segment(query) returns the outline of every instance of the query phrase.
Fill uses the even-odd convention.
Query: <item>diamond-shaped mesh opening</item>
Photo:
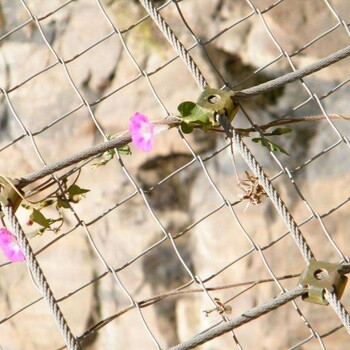
[[[154,349],[227,348],[248,349],[326,349],[345,348],[349,338],[349,292],[346,288],[340,305],[338,295],[325,294],[331,303],[328,307],[315,306],[297,298],[306,291],[296,285],[309,257],[340,264],[349,270],[349,252],[347,246],[349,204],[348,181],[349,124],[347,54],[339,61],[293,79],[287,86],[280,78],[288,73],[297,73],[340,49],[349,50],[349,22],[346,16],[350,9],[346,1],[221,1],[202,2],[193,0],[165,1],[40,1],[22,0],[17,3],[3,0],[0,7],[1,79],[0,120],[0,177],[7,188],[13,189],[7,177],[20,179],[15,183],[25,201],[13,216],[5,198],[1,198],[4,213],[3,224],[14,232],[26,256],[26,262],[15,264],[0,256],[1,287],[0,348],[7,349]],[[232,123],[243,140],[228,137],[219,124],[211,124],[188,135],[175,126],[156,135],[151,153],[142,152],[131,142],[130,150],[117,144],[102,151],[96,147],[128,130],[130,117],[137,111],[164,125],[164,117],[178,116],[177,106],[184,101],[196,101],[206,82],[212,87],[234,89],[241,108]],[[272,80],[273,89],[261,84]],[[213,329],[219,332],[215,340],[211,334]],[[251,87],[260,89],[255,96]],[[15,216],[22,227],[16,226]]]

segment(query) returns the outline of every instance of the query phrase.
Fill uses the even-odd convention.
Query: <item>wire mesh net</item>
[[[52,191],[62,191],[62,180],[73,184],[78,177],[79,186],[90,190],[82,200],[63,211],[63,224],[58,232],[47,232],[32,238],[27,208],[20,208],[17,214],[64,317],[81,349],[169,348],[226,323],[258,305],[294,288],[305,266],[305,260],[284,222],[263,190],[252,197],[252,186],[259,187],[259,182],[230,140],[221,134],[195,131],[189,136],[174,128],[157,135],[153,151],[147,155],[132,148],[132,155],[115,154],[113,162],[93,170],[96,157],[73,165],[29,186],[30,199],[40,201]],[[156,120],[177,113],[177,104],[187,100],[196,100],[201,91],[201,75],[192,74],[181,59],[181,49],[173,49],[147,8],[148,1],[36,1],[1,1],[1,137],[0,151],[1,173],[13,178],[19,178],[89,147],[108,140],[109,136],[127,130],[130,116],[138,110]],[[243,100],[232,126],[259,133],[261,126],[273,121],[316,115],[318,120],[293,125],[293,132],[277,139],[283,152],[270,151],[247,136],[244,140],[282,197],[318,260],[349,263],[347,239],[349,206],[349,127],[347,119],[349,85],[348,68],[349,60],[345,59],[318,72],[265,94]],[[348,45],[350,35],[346,1],[220,1],[170,0],[152,2],[193,58],[209,85],[237,90],[256,85],[303,67]],[[316,306],[297,299],[198,347],[205,349],[265,349],[278,348],[301,349],[343,349],[350,339],[347,331],[332,308]],[[6,262],[4,258],[1,265],[0,349],[65,349],[64,341],[25,264]],[[52,184],[45,192],[36,193],[35,186]],[[342,300],[345,307],[349,306],[349,294],[346,290]],[[48,208],[46,214],[55,218],[58,213]]]

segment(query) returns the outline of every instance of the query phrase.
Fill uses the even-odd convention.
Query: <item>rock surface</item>
[[[191,149],[204,160],[228,142],[220,135],[194,133],[182,139],[176,129],[157,135],[154,151],[146,155],[132,148],[133,156],[121,156],[127,173],[116,160],[94,171],[90,164],[84,166],[78,184],[91,190],[81,202],[73,206],[74,212],[65,210],[65,223],[59,234],[47,233],[30,240],[35,251],[49,245],[37,256],[57,299],[62,298],[85,284],[90,285],[59,303],[74,334],[80,335],[99,321],[131,306],[126,290],[138,302],[183,286],[196,275],[210,287],[271,278],[266,265],[278,276],[300,273],[306,266],[291,236],[278,240],[287,230],[268,198],[257,206],[242,203],[229,210],[218,191],[230,202],[236,202],[243,193],[238,187],[229,147],[205,163],[207,174],[191,153]],[[200,90],[179,58],[167,64],[176,54],[150,18],[142,20],[146,12],[137,1],[113,0],[101,2],[116,30],[123,33],[109,36],[114,30],[101,11],[98,1],[32,1],[25,1],[33,15],[39,18],[42,30],[53,51],[48,48],[34,21],[1,40],[0,70],[1,88],[7,90],[11,106],[0,95],[0,172],[12,177],[20,177],[92,145],[103,142],[101,132],[112,134],[127,130],[129,117],[137,110],[157,120],[176,111],[177,104],[185,100],[196,100]],[[301,169],[297,167],[338,142],[340,133],[349,139],[350,125],[348,121],[336,119],[332,128],[327,121],[294,125],[292,133],[277,140],[291,155],[275,154],[282,165],[292,171],[295,181],[309,207],[285,174],[279,176],[274,183],[299,224],[314,213],[322,215],[346,202],[323,220],[325,230],[315,218],[302,225],[303,232],[319,260],[339,261],[341,257],[327,238],[327,231],[345,256],[350,256],[347,237],[349,209],[347,188],[350,180],[348,146],[342,142]],[[197,48],[190,51],[212,86],[222,86],[224,81],[239,89],[261,83],[291,70],[286,58],[282,57],[258,74],[252,73],[279,56],[280,51],[267,32],[260,16],[244,1],[214,0],[207,1],[185,0],[167,5],[161,12],[181,40],[189,47],[194,39],[180,18],[177,6],[199,40],[205,42],[227,27],[226,32],[205,46],[211,61]],[[61,348],[64,343],[44,302],[40,300],[15,316],[16,311],[41,297],[23,264],[7,264],[1,257],[0,281],[0,350],[44,350]],[[339,22],[324,2],[284,1],[274,6],[271,0],[254,1],[282,50],[287,52],[298,69],[349,44],[349,37],[341,23],[329,34],[293,57],[295,52]],[[220,319],[216,311],[208,312],[214,307],[207,295],[198,290],[194,293],[172,296],[142,309],[144,319],[162,348],[168,348],[191,337]],[[243,349],[275,349],[291,347],[309,336],[310,332],[291,304],[236,330],[235,334]],[[124,313],[83,342],[83,349],[154,349],[155,345],[143,324],[138,311],[134,309]],[[309,97],[298,81],[272,93],[256,97],[243,103],[254,123],[263,124],[287,113],[291,116],[322,114],[316,102],[312,101],[297,110],[293,110]],[[231,300],[232,318],[278,294],[280,290],[276,283],[260,283]],[[347,78],[349,58],[304,80],[311,89],[320,97]],[[298,306],[316,332],[322,335],[338,325],[339,321],[330,308],[318,308],[298,301]],[[1,0],[0,35],[4,35],[31,18],[20,2]],[[349,86],[345,85],[321,101],[328,113],[349,114]],[[281,170],[265,148],[246,139],[248,145],[268,174],[273,176]],[[342,329],[323,339],[326,348],[343,349],[349,340],[347,333]],[[200,347],[209,350],[233,348],[232,335],[228,334]],[[211,291],[210,295],[224,301],[244,291],[247,286]],[[334,9],[346,23],[350,5],[346,0],[333,0]],[[234,161],[241,178],[247,168],[237,153]],[[235,118],[235,127],[250,126],[242,112]],[[28,211],[20,208],[18,215],[27,232]],[[320,349],[320,344],[315,339],[299,347],[303,349]],[[88,283],[106,272],[107,268],[116,269],[117,275],[108,274],[93,284]],[[281,280],[282,287],[290,289],[296,285],[297,279]],[[144,197],[136,191],[132,181],[145,189]],[[173,245],[163,232],[170,232],[175,239]],[[344,303],[349,308],[349,292],[345,292]],[[77,219],[86,223],[86,227],[76,227]],[[57,212],[48,210],[46,214],[55,217]],[[200,288],[200,284],[192,284],[189,288]],[[253,249],[251,242],[262,249]]]

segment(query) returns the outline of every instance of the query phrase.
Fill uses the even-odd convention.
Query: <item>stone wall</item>
[[[83,98],[91,104],[112,93],[110,97],[92,107],[94,115],[107,135],[127,129],[129,117],[137,110],[154,119],[162,118],[165,112],[156,101],[145,78],[140,77],[140,71],[146,71],[155,90],[170,112],[175,113],[177,105],[184,100],[195,100],[200,92],[191,76],[179,59],[150,75],[176,54],[149,18],[126,33],[124,39],[139,67],[130,59],[117,35],[112,36],[77,58],[72,58],[112,31],[94,0],[74,1],[40,22],[42,29],[57,55],[66,61],[69,74]],[[0,65],[1,87],[14,90],[9,94],[12,105],[25,127],[35,134],[35,142],[47,165],[103,140],[89,114],[67,78],[67,73],[44,42],[36,24],[32,22],[0,42]],[[87,223],[119,202],[124,203],[89,227],[91,235],[107,263],[119,269],[162,238],[163,234],[139,194],[124,202],[136,190],[116,161],[104,167],[94,171],[89,164],[83,168],[78,184],[91,190],[86,199],[74,206],[77,215]],[[178,250],[194,274],[204,278],[212,275],[249,250],[252,246],[242,233],[229,210],[224,207],[176,240]],[[175,235],[219,206],[221,202],[197,161],[146,195],[155,214],[166,230]],[[280,55],[258,16],[252,15],[206,46],[210,59],[226,81],[234,85]],[[97,257],[82,226],[70,231],[77,223],[72,213],[67,213],[61,233],[71,232],[40,254],[38,258],[58,299],[106,271]],[[277,42],[291,55],[338,22],[323,1],[284,1],[267,11],[264,17]],[[213,312],[206,318],[203,311],[212,307],[205,295],[199,293],[169,298],[144,310],[145,319],[164,349],[185,340],[202,330],[216,318]],[[142,300],[188,283],[190,278],[170,244],[165,242],[119,272],[119,277],[136,300]],[[295,174],[297,184],[315,212],[322,214],[348,197],[349,160],[345,144],[336,148]],[[81,334],[90,326],[129,305],[129,301],[111,275],[106,276],[60,304],[75,335]],[[133,149],[133,155],[122,158],[132,178],[144,188],[149,188],[192,160],[192,156],[175,129],[157,136],[155,150],[146,155]],[[64,345],[44,302],[40,302],[0,325],[0,348],[5,350],[56,349]],[[243,349],[278,349],[290,347],[307,337],[309,332],[292,306],[289,305],[236,331]],[[247,2],[223,0],[186,0],[177,3],[189,25],[203,42],[252,12]],[[135,309],[116,319],[84,343],[84,349],[153,349],[154,345],[142,325]],[[291,155],[276,155],[289,169],[293,169],[337,141],[337,136],[326,121],[309,125],[296,125],[293,132],[281,141]],[[34,288],[25,265],[11,264],[0,268],[0,319],[5,318],[41,295]],[[287,230],[267,198],[260,206],[246,208],[245,203],[237,207],[237,215],[254,242],[263,248]],[[292,109],[308,97],[300,82],[243,103],[256,123],[268,122]],[[23,176],[43,167],[28,136],[0,151],[0,172],[13,177]],[[257,251],[225,270],[207,284],[211,287],[270,277]],[[292,239],[287,237],[265,251],[267,262],[277,276],[302,272],[304,263]],[[209,173],[222,193],[232,202],[240,196],[229,149],[206,163]],[[350,40],[340,25],[336,30],[292,58],[296,67],[302,67],[349,44]],[[102,2],[114,25],[126,30],[146,14],[137,1],[111,0]],[[304,80],[320,96],[334,87],[348,75],[348,59]],[[232,301],[233,317],[279,293],[275,283],[261,284]],[[320,259],[335,261],[340,259],[316,220],[303,225],[303,232]],[[350,255],[347,240],[349,208],[345,206],[326,218],[325,223],[344,255]],[[274,181],[298,223],[311,214],[286,175]],[[0,32],[2,36],[29,18],[20,1],[1,0]],[[1,95],[0,116],[1,149],[25,133]],[[300,303],[300,307],[320,335],[340,323],[329,308],[316,308]],[[226,143],[222,136],[197,132],[187,138],[194,150],[204,159]],[[181,20],[175,5],[170,3],[161,12],[185,45],[193,44],[193,38]],[[322,102],[329,113],[348,114],[350,86],[346,85]],[[288,61],[284,57],[238,87],[255,85],[290,71]],[[197,48],[191,52],[212,86],[222,86],[222,81],[203,52]],[[276,174],[280,169],[265,149],[247,140],[248,145],[269,174]],[[46,1],[32,0],[27,3],[34,15],[40,18],[66,2],[59,0]],[[323,340],[330,349],[343,349],[349,338],[344,330]],[[232,335],[227,335],[201,347],[212,350],[232,348]],[[58,237],[51,232],[31,240],[33,247],[39,249]],[[321,114],[316,103],[309,103],[291,115]],[[350,5],[346,0],[333,0],[333,7],[346,19]],[[225,300],[242,290],[238,288],[213,292],[213,296]],[[343,134],[349,136],[350,128],[348,121],[336,120],[336,125]],[[272,0],[253,1],[262,10],[273,4]],[[319,349],[319,344],[315,339],[299,349]],[[237,154],[236,163],[239,173],[244,175],[245,165]],[[236,126],[248,125],[242,113],[235,120]],[[293,288],[298,282],[294,279],[281,282],[284,287]],[[25,224],[28,212],[20,208],[19,217]],[[51,65],[50,69],[26,82],[29,77]]]

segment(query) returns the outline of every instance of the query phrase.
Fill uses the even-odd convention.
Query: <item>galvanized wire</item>
[[[238,100],[240,99],[252,97],[261,94],[266,93],[279,88],[288,84],[296,80],[300,79],[327,67],[345,58],[349,57],[350,53],[350,45],[324,58],[319,60],[314,63],[290,73],[284,75],[262,84],[249,88],[245,89],[241,91],[236,91],[235,95]]]
[[[340,302],[338,297],[336,293],[326,290],[325,293],[325,298],[330,304],[338,316],[346,330],[350,335],[350,316],[348,312],[342,303]]]
[[[306,292],[306,288],[298,286],[292,290],[281,294],[263,304],[249,310],[248,310],[241,315],[236,318],[221,325],[219,325],[205,332],[201,333],[187,341],[171,348],[168,350],[183,350],[192,349],[217,337],[221,336],[226,333],[233,329],[237,328],[245,324],[258,318],[263,315],[272,311],[299,297]]]
[[[13,233],[14,233],[25,257],[26,263],[28,267],[48,306],[66,343],[69,350],[77,350],[81,349],[79,343],[72,333],[62,312],[54,296],[43,272],[22,229],[16,217],[11,203],[2,203],[2,209]]]
[[[132,192],[109,208],[104,210],[88,222],[83,220],[71,209],[77,221],[70,229],[54,239],[34,254],[39,254],[79,228],[83,228],[89,243],[104,269],[99,275],[57,300],[59,302],[95,283],[106,276],[112,276],[117,285],[121,287],[130,302],[130,309],[137,309],[141,319],[156,348],[161,348],[149,325],[143,316],[140,305],[124,285],[118,274],[146,254],[156,249],[166,242],[170,242],[172,248],[191,280],[183,288],[196,284],[199,288],[215,306],[210,288],[206,284],[228,268],[255,254],[259,256],[275,284],[280,288],[281,294],[285,292],[267,261],[264,253],[291,233],[306,260],[312,257],[312,252],[300,232],[299,227],[313,220],[317,220],[324,233],[324,238],[330,241],[347,268],[349,262],[347,256],[342,252],[322,220],[350,202],[350,196],[323,213],[318,213],[308,204],[294,180],[294,175],[320,157],[344,144],[349,144],[349,139],[340,132],[328,116],[322,104],[323,100],[346,84],[350,79],[349,77],[322,96],[316,96],[303,80],[300,82],[310,96],[290,112],[295,112],[310,101],[315,101],[338,139],[337,141],[294,169],[287,169],[275,154],[270,154],[280,169],[276,175],[268,178],[238,135],[233,134],[233,140],[248,164],[258,176],[287,226],[290,232],[285,232],[262,248],[252,239],[251,235],[241,222],[235,209],[236,204],[229,201],[222,193],[207,168],[207,162],[216,157],[230,145],[225,145],[206,158],[202,158],[193,149],[184,135],[179,134],[193,158],[189,162],[146,190],[140,187],[119,156],[116,161],[121,167],[129,182],[135,188]],[[278,1],[265,9],[258,8],[248,1],[251,11],[207,40],[201,40],[186,21],[186,15],[181,12],[181,1],[167,1],[156,10],[151,1],[139,0],[150,14],[144,17],[123,31],[109,17],[102,1],[96,1],[97,6],[111,28],[111,32],[71,58],[65,60],[57,54],[41,28],[41,21],[74,1],[69,1],[47,14],[37,18],[23,0],[22,3],[30,18],[1,37],[0,41],[8,38],[14,33],[30,24],[36,26],[45,43],[55,59],[54,63],[20,82],[8,88],[2,87],[2,92],[13,116],[24,133],[2,148],[2,150],[12,146],[25,137],[29,138],[37,155],[44,165],[43,169],[20,180],[21,187],[84,159],[97,155],[112,147],[117,147],[125,143],[105,143],[67,159],[63,159],[52,165],[47,165],[41,155],[34,138],[43,133],[54,125],[69,117],[75,112],[83,108],[87,110],[96,128],[106,141],[106,135],[92,108],[126,87],[131,85],[140,79],[145,79],[155,99],[165,113],[169,114],[166,106],[153,86],[151,80],[152,76],[180,57],[193,75],[200,88],[204,87],[206,83],[200,70],[189,54],[194,47],[201,47],[209,63],[226,86],[239,87],[240,82],[231,85],[223,78],[206,51],[206,46],[239,24],[249,19],[261,20],[267,32],[281,53],[272,61],[257,69],[251,76],[254,76],[276,62],[286,58],[294,72],[288,75],[261,86],[241,91],[252,95],[266,91],[273,85],[274,88],[313,72],[320,67],[319,61],[309,70],[305,69],[300,71],[293,66],[292,58],[341,26],[349,34],[348,25],[336,12],[327,0],[325,4],[337,20],[337,24],[327,30],[289,55],[278,43],[264,19],[264,15],[277,6],[283,6],[284,1]],[[137,195],[141,195],[145,206],[164,235],[161,239],[119,266],[114,267],[107,264],[103,255],[98,249],[90,232],[91,226]],[[193,166],[199,166],[220,200],[218,206],[203,215],[180,232],[171,235],[165,228],[148,201],[146,193],[150,193],[156,188],[162,186],[165,182]],[[185,262],[177,247],[176,240],[191,232],[190,230],[214,215],[224,210],[228,212],[250,246],[247,250],[238,256],[229,257],[226,265],[207,276],[197,276]],[[139,73],[123,85],[92,102],[88,102],[83,96],[70,74],[68,64],[114,35],[119,37],[130,60]],[[19,89],[24,89],[29,81],[58,65],[62,66],[65,75],[81,103],[39,130],[32,131],[25,126],[11,102],[11,93]],[[149,72],[143,71],[132,53],[124,36],[147,18],[152,18],[178,53],[164,64]],[[287,175],[309,212],[302,221],[297,224],[293,219],[278,194],[272,186],[271,182],[283,174]],[[195,39],[195,43],[187,48],[180,42],[158,11],[172,5],[176,7],[182,21]],[[316,338],[321,348],[326,349],[322,339],[338,330],[339,326],[322,335],[317,333],[294,302],[295,309],[310,332],[310,336],[294,346],[293,349]],[[349,329],[348,315],[344,307],[335,296],[327,297],[347,329]],[[110,318],[86,330],[79,339],[83,341],[116,318]],[[2,323],[35,304],[41,299],[37,299],[0,321]],[[232,334],[233,340],[238,348],[242,349],[239,338]],[[221,321],[226,328],[231,321],[224,316]],[[244,108],[243,94],[239,94]],[[74,172],[84,165],[76,165]],[[247,120],[251,122],[252,118],[246,113]],[[339,55],[334,53],[333,58],[338,59]],[[244,81],[250,81],[248,75]],[[252,128],[256,125],[252,121]]]
[[[202,73],[193,59],[189,54],[184,45],[181,43],[172,30],[160,14],[157,9],[153,6],[152,1],[148,0],[140,0],[140,2],[145,8],[151,17],[157,25],[162,32],[166,38],[176,51],[179,55],[193,76],[198,85],[203,89],[207,84],[207,83]]]

